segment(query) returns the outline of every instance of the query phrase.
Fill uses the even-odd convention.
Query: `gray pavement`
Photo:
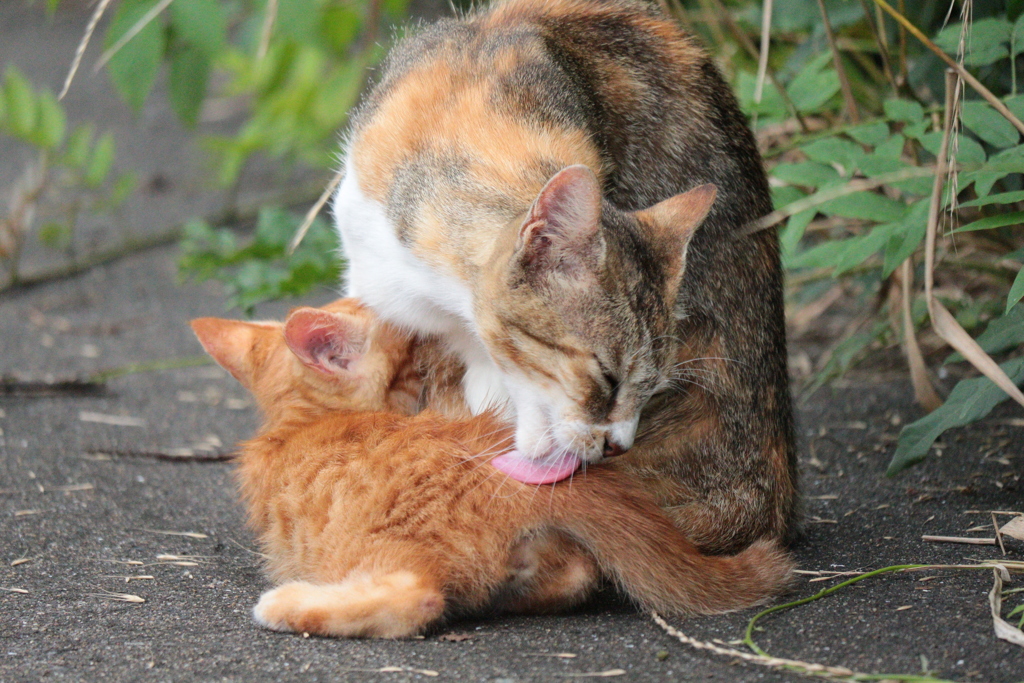
[[[626,680],[774,681],[793,677],[686,648],[609,593],[576,614],[541,618],[503,616],[451,624],[421,641],[339,641],[270,633],[254,626],[248,611],[267,586],[235,496],[229,463],[173,462],[154,458],[152,454],[224,452],[252,433],[257,421],[244,390],[216,367],[206,366],[133,374],[110,381],[102,396],[0,397],[0,586],[27,592],[0,591],[0,681],[67,680],[427,680],[426,674],[357,671],[392,666],[434,671],[447,679],[539,681],[624,668]],[[802,475],[809,523],[796,552],[804,570],[862,570],[909,562],[950,563],[1001,556],[997,547],[924,544],[921,534],[960,535],[989,519],[966,510],[1020,509],[1023,438],[1019,410],[1005,405],[988,420],[944,437],[942,455],[894,480],[882,476],[898,426],[915,415],[905,381],[851,383],[841,390],[823,390],[800,413]],[[986,599],[991,573],[949,571],[923,583],[919,574],[871,579],[825,599],[767,618],[757,641],[772,654],[873,672],[920,673],[923,665],[950,679],[1009,682],[1024,680],[1024,650],[994,638]],[[223,296],[216,285],[176,287],[173,247],[138,254],[72,279],[9,293],[0,299],[0,373],[31,377],[80,375],[133,363],[195,356],[202,352],[186,324],[191,317],[223,313]],[[728,641],[739,638],[750,613],[673,622],[696,639]],[[810,583],[803,577],[792,598],[809,595],[831,582]],[[161,555],[196,556],[194,566],[159,563]],[[127,418],[124,425],[91,422],[88,413]],[[108,592],[140,595],[145,603],[115,602]],[[281,316],[289,303],[263,307],[260,316]],[[1024,558],[1024,543],[1009,542],[1010,558]],[[165,535],[161,531],[199,533],[205,538]],[[325,291],[305,303],[322,303],[334,295]],[[469,634],[467,640],[446,640],[448,633]],[[543,656],[570,652],[574,659]]]

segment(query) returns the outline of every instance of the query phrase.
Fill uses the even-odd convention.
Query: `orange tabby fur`
[[[250,323],[204,318],[191,324],[207,351],[253,393],[266,419],[258,435],[240,447],[238,476],[252,526],[258,531],[273,579],[282,584],[263,595],[253,611],[258,622],[272,629],[347,637],[401,637],[416,634],[446,616],[492,608],[530,611],[563,609],[587,598],[603,575],[611,578],[639,605],[674,614],[712,613],[748,607],[780,591],[790,578],[791,562],[773,542],[758,542],[735,557],[704,557],[677,531],[651,498],[618,474],[596,467],[579,474],[570,482],[538,488],[511,481],[489,465],[489,459],[510,446],[510,429],[489,414],[454,421],[431,412],[405,416],[418,389],[414,342],[353,300],[342,300],[323,309],[300,308],[285,323]],[[572,552],[577,543],[589,552]]]

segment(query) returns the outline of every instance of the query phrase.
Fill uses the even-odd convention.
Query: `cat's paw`
[[[254,619],[260,626],[271,630],[283,632],[301,632],[294,623],[305,597],[316,587],[304,582],[290,582],[264,593],[252,610]]]
[[[352,578],[336,584],[313,584],[306,582],[290,582],[264,593],[253,610],[254,620],[263,627],[278,631],[305,633],[329,636],[399,638],[415,635],[444,614],[445,596],[410,572],[395,572],[387,575]]]

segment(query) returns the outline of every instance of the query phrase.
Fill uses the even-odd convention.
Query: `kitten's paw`
[[[265,593],[252,611],[256,622],[268,629],[329,636],[397,638],[415,635],[444,614],[445,596],[409,572],[396,572],[385,576],[352,578],[337,584],[318,585],[305,582],[289,582]]]
[[[253,609],[254,620],[261,626],[268,629],[281,632],[300,631],[293,624],[298,610],[305,596],[317,587],[305,582],[290,582],[268,591],[263,594]]]

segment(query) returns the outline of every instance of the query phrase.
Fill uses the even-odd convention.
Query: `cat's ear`
[[[247,385],[251,379],[251,367],[249,361],[257,333],[260,327],[258,324],[241,321],[208,317],[192,320],[190,325],[204,349],[218,364],[229,372],[239,381]]]
[[[673,279],[681,273],[685,264],[685,257],[688,244],[711,210],[717,194],[717,187],[712,184],[704,184],[686,192],[669,198],[647,209],[636,212],[636,215],[647,228],[654,247],[663,254],[669,278]]]
[[[590,169],[582,165],[574,165],[564,169],[551,178],[538,195],[520,229],[517,250],[522,265],[529,270],[542,271],[558,269],[574,271],[583,266],[597,268],[604,256],[604,242],[600,233],[601,203],[601,190],[597,177]]]
[[[295,355],[305,366],[329,376],[339,376],[352,371],[354,366],[362,356],[367,339],[367,321],[358,318],[306,307],[291,311],[286,321],[284,331],[286,344]]]

